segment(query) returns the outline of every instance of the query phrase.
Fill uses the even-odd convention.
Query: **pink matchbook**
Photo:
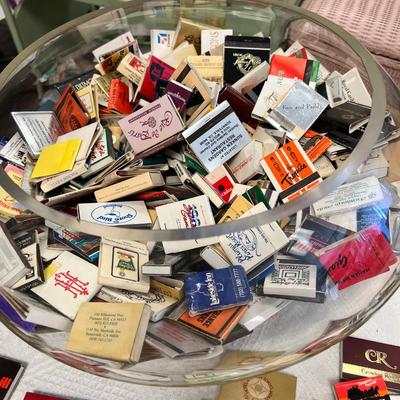
[[[183,130],[185,126],[173,102],[169,96],[165,95],[156,100],[148,105],[120,120],[119,124],[124,134],[132,147],[135,154],[139,154],[144,151],[177,134]]]

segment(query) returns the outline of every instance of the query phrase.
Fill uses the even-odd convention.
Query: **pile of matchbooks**
[[[130,363],[145,361],[143,346],[165,357],[187,357],[221,351],[221,345],[246,336],[273,316],[278,319],[293,302],[323,303],[333,292],[336,297],[352,285],[368,285],[368,280],[391,270],[398,261],[391,248],[396,246],[400,224],[397,205],[399,182],[388,182],[389,164],[382,151],[398,134],[398,129],[389,111],[373,152],[351,180],[297,214],[269,223],[239,232],[184,241],[142,242],[138,237],[121,240],[101,236],[103,226],[119,226],[146,229],[191,229],[253,216],[289,202],[312,190],[344,163],[363,135],[372,108],[370,95],[356,67],[344,73],[329,71],[298,42],[272,51],[269,36],[242,36],[237,32],[181,18],[175,31],[152,30],[150,51],[128,31],[92,51],[93,69],[68,81],[59,82],[49,88],[59,100],[41,102],[39,110],[11,112],[18,130],[2,140],[0,154],[5,172],[18,185],[47,206],[98,226],[99,237],[79,232],[32,214],[1,188],[0,197],[1,232],[0,309],[15,324],[27,332],[39,332],[43,327],[70,332],[66,350],[114,361]]]

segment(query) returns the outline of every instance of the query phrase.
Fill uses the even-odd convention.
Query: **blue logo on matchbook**
[[[237,265],[230,267],[190,274],[185,274],[185,295],[189,313],[192,316],[205,312],[227,308],[248,303],[252,300],[252,296],[248,282],[246,272],[242,266]]]
[[[137,211],[133,208],[129,206],[116,203],[111,203],[100,206],[96,208],[92,211],[91,216],[96,222],[109,225],[114,225],[123,224],[128,222],[134,219],[137,215]]]
[[[157,37],[157,43],[163,45],[168,45],[170,40],[170,34],[166,33],[159,33]]]
[[[238,263],[242,263],[255,257],[260,257],[261,255],[258,250],[258,242],[257,237],[254,231],[251,229],[249,230],[232,233],[225,236],[229,240],[228,247],[233,251],[235,258]]]

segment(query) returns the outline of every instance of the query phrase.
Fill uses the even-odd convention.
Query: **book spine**
[[[160,293],[178,300],[181,300],[183,297],[183,291],[181,291],[175,288],[170,287],[164,284],[153,279],[152,278],[150,285],[150,287],[156,291],[160,292]]]
[[[67,172],[55,177],[47,179],[42,182],[40,187],[42,191],[46,193],[58,187],[63,185],[68,182],[80,176],[87,171],[87,167],[83,162],[82,165],[77,168]]]
[[[98,190],[94,192],[97,202],[106,202],[115,200],[147,189],[151,189],[153,186],[152,181],[149,174],[144,174],[147,176],[141,176],[135,177],[114,185]]]
[[[102,288],[98,294],[97,295],[98,298],[106,302],[113,303],[118,303],[129,302],[129,299],[125,298],[127,297],[120,296],[117,294],[116,293],[114,294],[109,293],[106,288]]]
[[[23,329],[28,332],[32,332],[36,327],[36,325],[32,323],[27,322],[22,319],[21,318],[11,305],[0,295],[0,312],[1,312],[10,319],[10,320]]]

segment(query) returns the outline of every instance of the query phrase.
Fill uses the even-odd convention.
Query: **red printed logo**
[[[68,270],[66,273],[62,272],[63,273],[55,273],[55,286],[61,286],[66,291],[72,293],[74,299],[80,296],[85,296],[89,295],[88,288],[89,282],[84,283],[77,277],[72,276]]]
[[[8,390],[12,382],[12,379],[8,377],[2,377],[0,380],[0,389]]]

